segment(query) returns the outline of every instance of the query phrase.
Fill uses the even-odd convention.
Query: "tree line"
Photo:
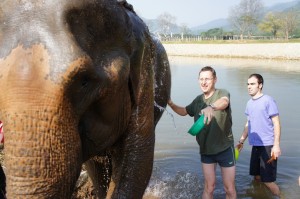
[[[179,27],[176,23],[176,17],[175,17],[167,13],[165,13],[157,17],[158,24],[155,26],[154,24],[148,23],[147,24],[151,32],[159,37],[168,38],[172,37],[176,33],[177,37],[187,37],[197,35],[205,38],[230,39],[234,36],[239,39],[260,37],[267,36],[274,38],[283,37],[286,39],[293,38],[300,38],[300,0],[297,5],[284,11],[264,12],[264,6],[261,0],[241,0],[238,5],[232,7],[229,11],[228,21],[231,27],[229,31],[224,31],[223,28],[217,27],[204,32],[192,33],[190,29],[186,24],[181,24]]]
[[[239,34],[242,40],[245,34],[249,37],[256,34],[271,34],[275,38],[278,36],[283,36],[287,39],[290,39],[291,34],[298,33],[295,31],[299,31],[299,25],[300,1],[298,5],[288,10],[280,12],[269,12],[265,14],[263,13],[264,8],[263,4],[261,0],[241,0],[239,4],[234,7],[230,10],[229,19],[230,23],[235,31]]]

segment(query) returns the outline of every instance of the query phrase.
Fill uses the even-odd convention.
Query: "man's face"
[[[199,77],[198,79],[199,85],[201,89],[203,92],[204,93],[209,93],[215,89],[215,84],[217,79],[213,77],[213,75],[211,71],[204,71],[202,72],[201,72]]]
[[[252,77],[248,79],[248,91],[249,95],[253,97],[254,96],[258,94],[260,94],[261,88],[262,88],[262,84],[258,84],[258,79],[256,77]]]

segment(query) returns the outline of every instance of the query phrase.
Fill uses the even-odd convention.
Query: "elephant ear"
[[[139,94],[141,87],[140,83],[141,79],[143,65],[142,60],[143,54],[144,49],[142,47],[139,51],[135,51],[131,58],[130,64],[130,68],[129,85],[132,103],[133,106],[135,106],[138,104],[139,100]]]
[[[129,85],[133,107],[134,106],[139,105],[140,97],[144,89],[149,89],[145,87],[145,82],[153,81],[153,70],[154,52],[153,43],[148,29],[142,20],[138,16],[133,13],[129,13],[129,17],[132,23],[132,29],[133,33],[132,34],[134,38],[132,53],[130,59],[130,68]]]

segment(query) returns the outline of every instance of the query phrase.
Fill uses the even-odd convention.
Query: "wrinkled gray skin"
[[[70,198],[83,163],[86,162],[89,174],[92,177],[100,198],[119,198],[137,199],[142,197],[151,175],[152,170],[155,138],[155,127],[163,111],[153,105],[156,104],[165,107],[170,94],[170,72],[168,60],[164,49],[160,43],[152,39],[145,24],[131,9],[130,5],[111,0],[75,0],[69,1],[47,0],[5,0],[0,2],[0,117],[4,124],[5,134],[5,161],[8,198]],[[100,156],[105,157],[105,162]]]

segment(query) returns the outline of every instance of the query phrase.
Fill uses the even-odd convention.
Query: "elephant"
[[[5,128],[4,159],[7,198],[70,198],[73,192],[83,164],[84,164],[96,190],[98,198],[142,198],[151,176],[154,162],[155,128],[163,113],[170,95],[171,83],[171,74],[167,53],[159,40],[151,35],[149,30],[143,21],[135,12],[132,5],[123,0],[74,0],[70,1],[48,0],[3,0],[0,4],[0,118]]]

